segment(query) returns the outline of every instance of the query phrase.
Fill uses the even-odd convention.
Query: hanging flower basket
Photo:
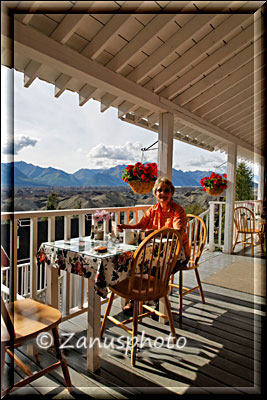
[[[149,163],[143,164],[138,162],[134,165],[127,165],[126,169],[122,171],[123,173],[122,180],[128,183],[134,193],[140,194],[144,194],[149,193],[152,189],[157,178],[157,163]]]
[[[206,193],[212,196],[218,196],[223,193],[224,189],[225,188],[218,188],[216,189],[212,188],[208,188],[207,186],[206,191]]]
[[[134,180],[128,182],[129,186],[130,186],[134,193],[139,194],[144,194],[149,193],[152,189],[154,185],[155,181],[146,181],[148,182],[134,181]]]
[[[227,186],[227,176],[226,174],[220,175],[213,172],[212,173],[209,177],[205,177],[200,180],[200,183],[203,188],[203,191],[206,191],[206,193],[212,196],[218,196],[222,194],[225,188],[226,190]]]

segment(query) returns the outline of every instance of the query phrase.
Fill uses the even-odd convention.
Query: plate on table
[[[107,247],[105,246],[100,246],[93,249],[94,250],[99,253],[103,253],[107,252]]]

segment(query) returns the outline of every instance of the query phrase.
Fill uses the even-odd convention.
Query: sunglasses
[[[166,193],[170,193],[170,189],[166,188],[168,189],[163,189],[159,188],[158,187],[157,192],[162,193],[162,192]]]

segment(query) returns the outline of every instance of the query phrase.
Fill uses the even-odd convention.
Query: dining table
[[[47,299],[52,306],[58,307],[58,279],[59,271],[65,271],[88,279],[88,302],[87,321],[88,325],[87,334],[87,343],[92,343],[92,339],[100,338],[101,298],[106,298],[108,294],[108,287],[114,285],[123,280],[128,276],[133,255],[138,246],[121,243],[117,240],[93,240],[89,237],[81,237],[68,240],[58,240],[51,242],[45,242],[41,244],[37,254],[37,263],[45,263],[46,267],[52,272],[54,277],[47,286],[48,294]],[[91,371],[95,371],[100,368],[100,357],[97,339],[94,344],[87,348],[87,369]],[[106,251],[101,252],[97,249],[106,247]]]
[[[122,243],[118,240],[92,240],[91,237],[80,237],[67,240],[58,240],[51,242],[45,242],[41,244],[37,254],[37,263],[44,263],[50,272],[47,287],[47,299],[50,305],[58,308],[58,276],[61,270],[69,273],[78,275],[88,279],[88,298],[87,321],[87,343],[92,343],[92,339],[100,338],[101,298],[107,298],[108,292],[108,287],[115,285],[128,277],[131,266],[131,261],[138,246]],[[97,340],[91,345],[87,347],[87,370],[94,372],[100,368],[100,359],[99,348]],[[159,301],[159,311],[166,315],[164,301]],[[183,248],[179,258],[185,258]],[[164,322],[164,318],[160,318],[160,322]],[[101,252],[99,248],[106,251]]]

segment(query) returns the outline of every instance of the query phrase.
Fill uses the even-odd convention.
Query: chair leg
[[[258,234],[261,247],[261,251],[264,252],[263,241],[263,237],[262,233],[260,233]]]
[[[4,396],[4,393],[3,389],[4,383],[4,374],[5,358],[5,351],[6,347],[3,342],[2,344],[1,342],[1,400]]]
[[[164,296],[164,298],[167,314],[169,322],[171,333],[173,338],[173,342],[176,343],[176,334],[174,325],[173,318],[171,310],[170,303],[167,296]]]
[[[239,235],[237,231],[234,243],[234,244],[232,249],[233,253],[236,246],[238,238],[238,234]]]
[[[65,358],[60,348],[60,341],[57,327],[56,327],[52,329],[52,331],[54,340],[54,344],[56,352],[57,358],[60,360],[63,374],[64,376],[66,385],[69,391],[71,391],[72,386],[68,368]]]
[[[131,365],[134,366],[135,366],[136,359],[137,345],[137,341],[138,323],[138,317],[139,303],[138,301],[134,301],[133,314],[133,321],[132,340],[131,361]]]
[[[246,235],[244,232],[243,237],[243,249],[245,249],[246,245]]]
[[[179,313],[180,317],[182,316],[183,300],[183,282],[182,269],[179,273]]]
[[[170,277],[170,283],[173,284],[174,282],[174,275],[173,273]],[[170,291],[171,296],[173,292],[173,288],[171,285],[170,290]]]
[[[113,303],[114,298],[114,294],[112,291],[108,302],[107,308],[106,308],[102,323],[100,333],[100,337],[102,337],[104,333],[106,326],[107,321],[107,317],[109,316],[111,308]]]
[[[202,287],[201,281],[199,275],[199,273],[197,269],[195,269],[195,273],[197,281],[199,288],[199,290],[203,305],[205,303],[205,299]]]
[[[252,257],[254,257],[254,245],[253,238],[253,234],[251,234],[251,245]]]

